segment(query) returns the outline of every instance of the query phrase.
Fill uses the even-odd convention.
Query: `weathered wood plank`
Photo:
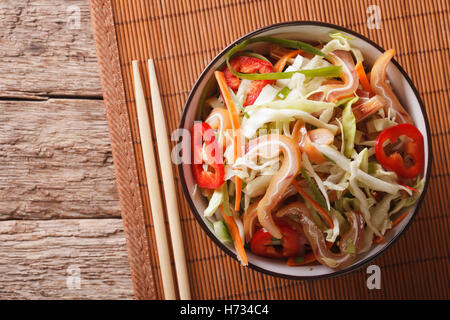
[[[87,0],[42,0],[26,1],[4,0],[0,2],[0,73],[2,77],[0,84],[0,97],[35,97],[43,95],[66,95],[101,96],[101,90],[92,31],[89,14],[89,5]]]
[[[0,220],[11,219],[89,218],[120,217],[120,210],[115,181],[107,124],[103,102],[98,100],[51,99],[47,101],[0,101]]]
[[[122,222],[120,219],[73,219],[67,220],[32,221],[0,221],[0,299],[133,299],[133,290],[132,286]]]

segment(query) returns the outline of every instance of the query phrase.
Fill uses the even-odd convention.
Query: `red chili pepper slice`
[[[282,239],[276,239],[272,237],[272,235],[263,228],[260,229],[255,233],[250,241],[250,247],[252,252],[260,256],[271,258],[284,258],[298,256],[302,249],[302,240],[301,235],[290,226],[286,224],[279,224],[278,226],[282,235]]]
[[[403,178],[414,178],[422,172],[424,167],[424,141],[423,136],[419,130],[414,126],[410,124],[404,123],[389,128],[381,132],[376,141],[375,147],[376,157],[379,163],[387,170],[393,171]],[[402,156],[397,152],[392,153],[391,155],[387,156],[383,148],[383,144],[388,140],[392,143],[396,141],[402,134],[413,140],[406,143],[405,150],[407,154],[411,156],[412,160],[414,161],[414,165],[410,167],[406,167]]]
[[[271,63],[254,57],[246,56],[238,56],[229,61],[233,69],[239,72],[246,73],[273,73],[273,67]],[[267,84],[271,84],[275,83],[275,80],[253,80],[245,101],[243,106],[252,105],[255,101],[259,95],[261,91]],[[241,80],[233,74],[231,72],[226,66],[223,71],[227,84],[232,90],[236,92],[238,90]]]
[[[198,186],[202,188],[215,189],[221,186],[224,182],[224,177],[225,173],[223,161],[219,147],[213,130],[208,123],[204,122],[194,123],[192,137],[192,171]],[[204,165],[206,165],[215,171],[204,171]]]

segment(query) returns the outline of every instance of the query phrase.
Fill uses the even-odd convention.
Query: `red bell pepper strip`
[[[420,131],[414,126],[410,124],[404,123],[389,128],[381,132],[377,138],[375,146],[376,157],[379,163],[387,170],[393,171],[403,178],[414,178],[422,172],[424,167],[424,140]],[[406,143],[405,150],[408,155],[410,155],[414,163],[411,167],[406,167],[402,156],[397,152],[392,153],[391,155],[387,156],[383,148],[383,144],[388,140],[392,143],[396,141],[402,134],[413,140]]]
[[[192,136],[192,156],[193,160],[192,165],[192,169],[193,175],[198,186],[202,188],[215,189],[221,186],[224,182],[224,177],[225,173],[223,160],[220,156],[221,154],[213,131],[209,124],[205,122],[199,122],[194,124]],[[208,167],[212,167],[215,171],[204,170],[204,165],[208,165]],[[205,145],[205,152],[203,152],[203,140]],[[206,153],[206,160],[204,157]]]
[[[301,238],[300,234],[287,224],[278,225],[283,238],[279,239],[273,238],[271,234],[263,228],[260,228],[253,236],[250,242],[251,251],[257,255],[272,258],[284,258],[296,256],[302,250],[301,243]],[[280,247],[279,251],[274,247],[278,245]]]
[[[269,73],[273,72],[273,67],[271,63],[254,57],[246,56],[237,56],[230,61],[230,64],[233,69],[239,72],[246,73]],[[243,106],[252,105],[255,101],[259,95],[262,89],[268,84],[272,84],[276,81],[272,80],[252,80],[252,83]],[[226,81],[227,85],[235,92],[238,90],[241,80],[231,72],[229,68],[226,66],[223,71]]]

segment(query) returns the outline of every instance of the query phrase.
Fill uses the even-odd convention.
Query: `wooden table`
[[[133,299],[133,291],[112,161],[107,124],[103,102],[87,0],[36,0],[28,1],[2,0],[0,4],[0,123],[0,299]]]

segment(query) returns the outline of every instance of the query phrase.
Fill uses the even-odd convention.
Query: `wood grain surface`
[[[96,55],[89,15],[88,1],[82,0],[39,0],[25,1],[5,0],[0,2],[0,72],[3,76],[0,82],[0,94],[4,97],[34,97],[34,98],[63,95],[68,96],[92,96],[101,97],[101,89],[96,59]]]
[[[87,0],[48,0],[17,1],[7,0],[0,2],[0,130],[0,299],[130,299],[134,296],[116,186],[107,124],[102,96]]]
[[[0,219],[33,219],[121,217],[117,197],[107,125],[102,101],[94,100],[79,100],[51,99],[46,101],[0,101],[1,118],[0,125],[0,207]]]
[[[7,299],[128,299],[133,296],[126,249],[123,250],[125,243],[122,222],[118,219],[76,219],[72,220],[5,221],[0,223],[0,298]]]

